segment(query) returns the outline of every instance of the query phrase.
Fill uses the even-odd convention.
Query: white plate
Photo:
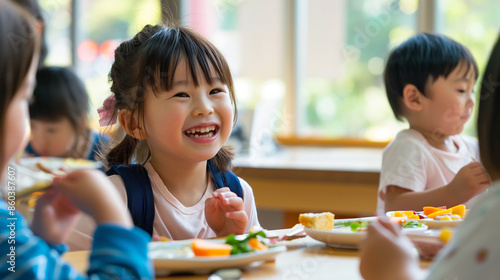
[[[153,242],[149,243],[149,250],[148,257],[153,260],[156,275],[166,275],[174,273],[188,272],[198,274],[205,274],[218,269],[225,268],[234,268],[232,267],[243,268],[255,262],[261,262],[271,260],[278,254],[286,250],[286,246],[281,245],[270,248],[265,251],[257,251],[235,255],[231,255],[227,257],[194,257],[189,254],[183,254],[175,251],[182,250],[183,247],[189,247],[193,240],[182,240],[184,241],[162,242]],[[214,242],[224,242],[224,240],[214,240]]]
[[[56,171],[65,170],[63,171],[69,172],[80,169],[98,169],[102,167],[101,163],[95,161],[83,159],[60,158],[54,157],[35,157],[31,158],[23,158],[19,161],[21,165],[30,169],[36,172],[42,171],[37,167],[37,163],[41,163],[45,167],[51,170]]]
[[[435,228],[456,227],[464,220],[461,220],[445,221],[430,219],[432,218],[427,218],[429,219],[408,219],[406,220],[413,221],[418,221],[427,225],[429,229]],[[402,212],[400,211],[390,211],[385,214],[389,217],[393,217],[395,212]]]
[[[326,243],[328,246],[341,248],[356,249],[358,244],[366,234],[366,232],[355,232],[351,231],[350,227],[339,226],[335,226],[331,231],[319,230],[308,228],[304,229],[307,234],[312,238],[319,241]],[[369,218],[347,219],[336,219],[334,223],[341,223],[349,221],[360,221],[364,222],[373,221],[377,219],[377,217],[367,217]],[[406,228],[401,231],[405,232],[424,231],[429,228],[423,224],[421,228]]]

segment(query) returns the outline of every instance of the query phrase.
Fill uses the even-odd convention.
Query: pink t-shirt
[[[474,160],[479,160],[478,142],[473,138],[468,136],[456,135],[449,137],[459,149],[455,152],[450,152],[441,150],[431,146],[421,133],[412,129],[400,131],[394,140],[384,149],[381,170],[378,197],[377,210],[383,212],[385,205],[384,197],[387,185],[395,185],[416,192],[438,188],[446,185],[451,182],[461,168]]]
[[[144,166],[148,172],[152,187],[155,205],[155,216],[153,226],[153,234],[163,236],[175,240],[198,238],[212,238],[217,236],[207,224],[204,212],[206,199],[211,197],[215,188],[212,180],[210,180],[205,193],[198,203],[189,207],[182,205],[169,191],[151,164],[148,161]],[[250,219],[245,232],[249,231],[251,227],[259,225],[253,193],[251,188],[246,181],[239,178],[242,187],[244,200],[244,209]],[[114,183],[124,200],[127,201],[125,187],[121,177],[117,174],[109,177],[112,182]]]
[[[213,180],[209,180],[205,193],[198,203],[189,207],[182,205],[169,191],[151,164],[148,161],[144,166],[148,173],[153,193],[155,205],[155,216],[153,226],[153,234],[163,236],[175,240],[179,240],[197,238],[211,238],[216,237],[215,232],[209,227],[204,214],[205,202],[207,198],[211,197],[214,190]],[[80,219],[77,225],[66,242],[71,250],[86,250],[90,249],[92,242],[92,236],[96,226],[93,220],[88,216],[82,214]],[[252,189],[247,182],[239,178],[242,188],[243,193],[244,209],[248,216],[249,220],[245,232],[249,232],[252,226],[260,226],[258,218]],[[126,204],[127,199],[126,190],[122,178],[118,175],[114,175],[109,177],[117,189]]]

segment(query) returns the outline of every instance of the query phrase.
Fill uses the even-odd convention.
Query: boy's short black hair
[[[36,78],[37,82],[29,108],[31,119],[46,121],[51,122],[58,121],[64,118],[68,118],[76,131],[85,128],[87,117],[89,110],[89,98],[84,85],[80,78],[69,68],[57,67],[46,67],[38,70]]]
[[[446,77],[461,63],[467,67],[467,73],[471,66],[475,74],[476,81],[478,77],[478,68],[475,60],[470,52],[466,47],[447,37],[441,35],[425,33],[421,33],[410,38],[394,49],[389,55],[384,72],[384,80],[387,96],[392,109],[395,116],[398,120],[402,120],[402,106],[403,90],[406,85],[412,84],[421,92],[425,95],[425,86],[429,78],[432,77],[432,82],[442,76]]]

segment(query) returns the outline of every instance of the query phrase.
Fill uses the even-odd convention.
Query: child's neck
[[[187,207],[192,206],[199,202],[205,193],[209,182],[209,178],[207,171],[206,161],[197,163],[189,162],[182,162],[170,160],[163,160],[157,157],[151,157],[151,164],[160,177],[169,192],[182,204]]]
[[[456,144],[451,138],[449,135],[445,135],[440,133],[437,131],[430,131],[413,126],[414,127],[410,126],[410,128],[420,132],[430,145],[437,149],[449,152],[457,152],[458,148]]]

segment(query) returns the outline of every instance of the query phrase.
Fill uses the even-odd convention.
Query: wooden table
[[[309,237],[304,238],[292,241],[288,244],[288,250],[278,255],[274,262],[267,262],[260,265],[246,268],[243,274],[244,279],[258,279],[281,280],[285,279],[294,280],[303,280],[307,279],[316,280],[328,279],[347,280],[355,280],[362,279],[359,273],[359,259],[357,250],[340,249],[328,247],[323,243],[314,240]],[[80,271],[85,273],[88,263],[88,251],[67,252],[63,257]],[[159,277],[155,279],[190,280],[207,279],[207,275],[175,275],[167,277]],[[427,267],[430,262],[421,262],[421,267]]]
[[[358,217],[375,215],[376,209],[377,195],[382,157],[382,148],[342,148],[292,147],[283,149],[273,154],[267,155],[255,155],[239,156],[235,159],[233,172],[248,182],[253,190],[258,209],[280,210],[285,212],[287,221],[282,227],[290,227],[297,223],[298,212],[318,212],[329,211],[335,213],[337,217]]]

